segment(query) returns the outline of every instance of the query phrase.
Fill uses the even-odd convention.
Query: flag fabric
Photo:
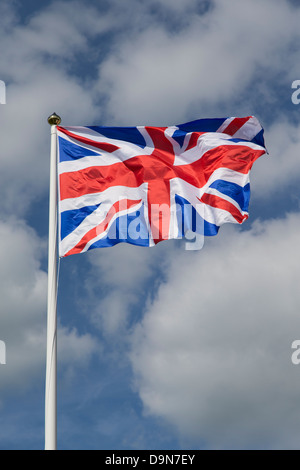
[[[250,194],[249,174],[255,160],[266,153],[262,127],[254,115],[242,118],[202,119],[175,126],[165,127],[140,126],[136,127],[106,127],[102,126],[80,127],[57,127],[58,143],[59,230],[59,256],[63,257],[99,247],[109,247],[121,242],[142,246],[152,246],[163,240],[183,237],[188,229],[206,236],[216,235],[221,225],[226,222],[241,223],[247,219]]]

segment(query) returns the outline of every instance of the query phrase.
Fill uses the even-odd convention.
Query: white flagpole
[[[48,294],[47,317],[47,344],[46,367],[45,411],[45,450],[57,450],[57,266],[58,258],[57,235],[57,133],[56,126],[60,124],[61,120],[55,113],[48,118],[48,122],[51,126],[51,144],[50,167],[49,213],[48,279]]]

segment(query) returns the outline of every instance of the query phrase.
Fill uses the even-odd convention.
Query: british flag
[[[202,119],[175,126],[165,127],[140,126],[136,127],[106,127],[102,126],[80,127],[57,127],[59,156],[58,161],[59,193],[59,257],[80,253],[94,248],[112,246],[121,241],[141,246],[152,246],[163,240],[182,237],[188,229],[206,236],[216,235],[221,225],[226,222],[241,223],[247,219],[250,193],[249,174],[255,160],[266,153],[262,127],[254,115],[242,118]]]

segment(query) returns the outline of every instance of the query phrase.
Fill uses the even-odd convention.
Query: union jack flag
[[[163,240],[182,237],[188,229],[206,236],[216,235],[221,225],[226,222],[241,223],[247,219],[250,193],[249,174],[255,160],[266,153],[262,127],[254,115],[242,118],[202,119],[175,126],[165,127],[140,126],[136,127],[57,127],[59,156],[58,161],[59,193],[59,256],[63,257],[99,247],[106,247],[125,242],[141,246],[152,246]]]

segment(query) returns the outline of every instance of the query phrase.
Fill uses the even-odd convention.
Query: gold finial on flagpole
[[[61,123],[61,119],[60,116],[59,116],[55,113],[53,113],[50,117],[49,115],[48,121],[49,125],[59,125]]]

